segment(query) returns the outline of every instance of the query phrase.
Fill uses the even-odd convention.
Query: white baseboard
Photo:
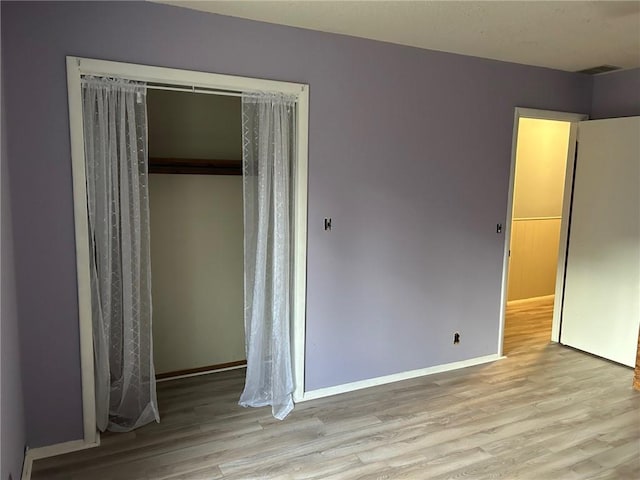
[[[222,368],[213,369],[200,372],[178,375],[164,378],[160,379],[156,379],[156,383],[160,383],[168,381],[193,377],[228,371],[233,370],[242,369],[246,369],[248,365],[240,365]]]
[[[100,443],[98,435],[94,443],[87,442],[84,440],[76,440],[27,450],[24,460],[21,480],[30,480],[34,460],[41,459],[99,446]]]
[[[502,359],[506,357],[495,354],[489,355],[451,363],[420,369],[379,377],[310,391],[304,393],[301,401],[307,401],[344,393],[414,378],[454,370],[491,362]]]

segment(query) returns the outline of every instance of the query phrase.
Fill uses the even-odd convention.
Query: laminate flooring
[[[504,338],[503,351],[505,355],[520,351],[524,351],[533,346],[542,346],[550,343],[552,324],[554,296],[546,296],[532,299],[512,301],[507,303],[505,314]]]
[[[161,423],[148,425],[133,432],[121,434],[103,434],[101,447],[34,462],[33,480],[106,480],[151,479],[155,480],[258,479],[380,480],[385,479],[520,479],[543,480],[580,479],[640,479],[640,393],[631,389],[631,369],[559,345],[542,342],[514,348],[508,358],[496,362],[300,403],[284,422],[273,419],[268,408],[246,409],[236,404],[244,383],[244,369],[158,383]]]

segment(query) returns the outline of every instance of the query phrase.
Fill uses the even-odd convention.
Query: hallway
[[[533,346],[542,346],[550,342],[553,311],[554,295],[521,300],[508,302],[506,310],[503,354],[507,355],[519,352],[525,352]]]

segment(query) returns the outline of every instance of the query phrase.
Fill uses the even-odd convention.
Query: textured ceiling
[[[523,2],[503,1],[165,1],[163,3],[215,13],[310,29],[384,41],[423,48],[571,71],[607,64],[628,68],[640,67],[640,1],[529,1]]]

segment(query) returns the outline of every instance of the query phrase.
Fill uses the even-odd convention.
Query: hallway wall
[[[552,295],[555,290],[558,252],[570,124],[566,122],[521,118],[519,123],[517,147],[513,213],[511,236],[508,296],[509,301],[548,295]]]

